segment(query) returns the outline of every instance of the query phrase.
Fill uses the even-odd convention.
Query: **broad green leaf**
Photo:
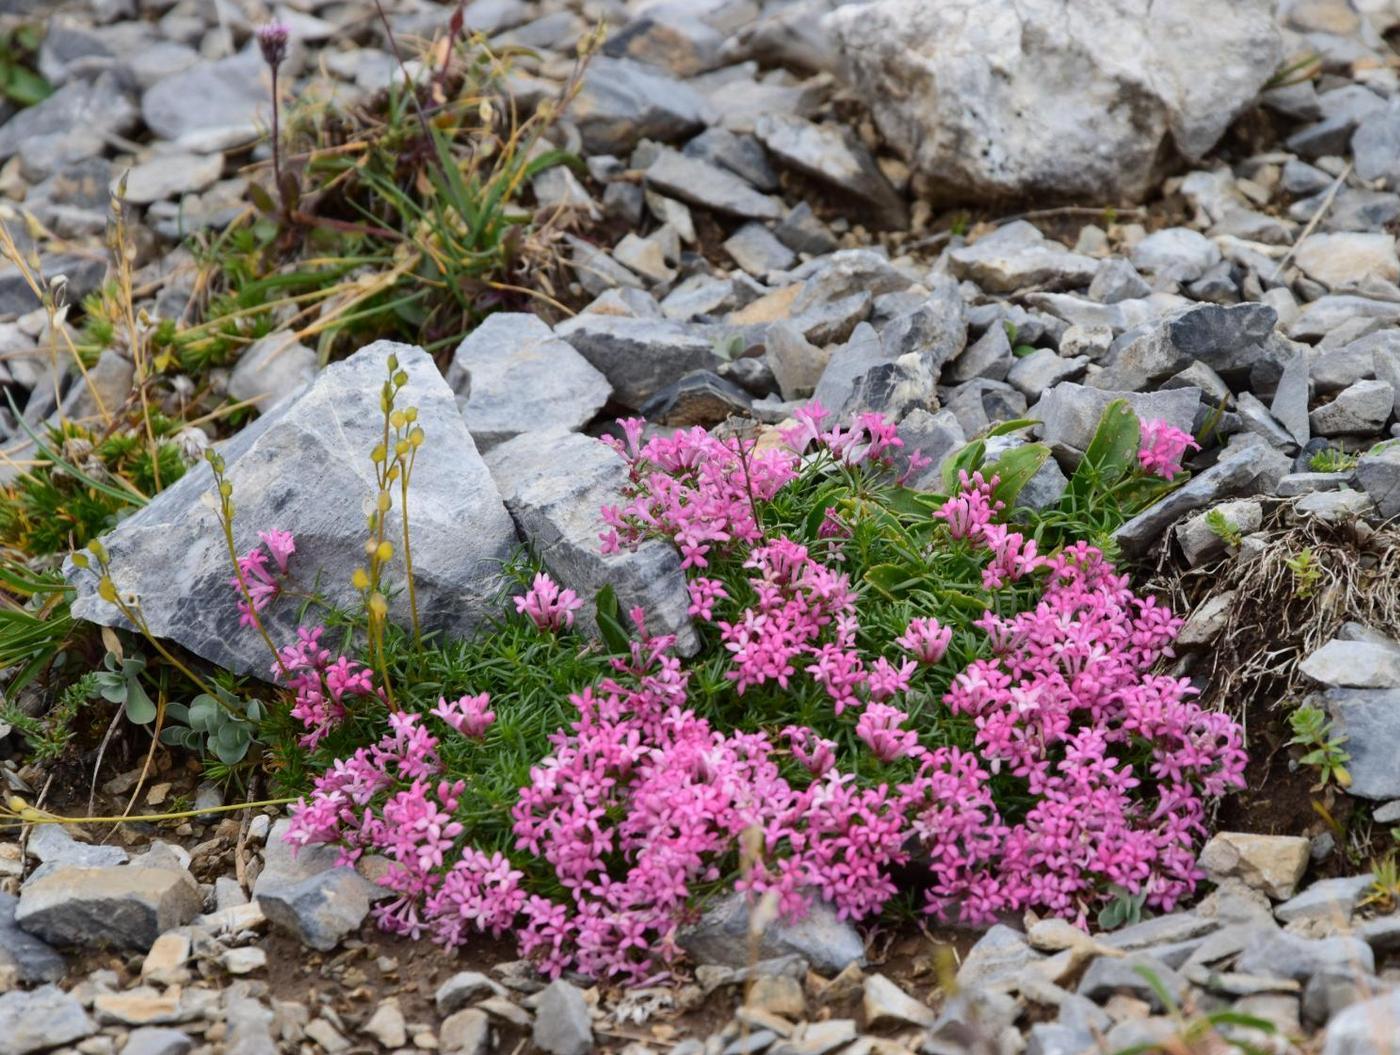
[[[613,586],[609,584],[598,591],[595,601],[595,609],[600,635],[610,652],[617,654],[626,653],[629,649],[630,636],[621,621],[619,603]]]
[[[1140,439],[1140,425],[1136,415],[1126,400],[1116,400],[1106,407],[1093,437],[1066,491],[1082,499],[1096,488],[1106,489],[1116,484],[1136,466]]]
[[[946,459],[941,469],[941,477],[944,490],[951,493],[959,488],[959,473],[965,471],[970,474],[982,466],[987,444],[981,438],[966,445]]]
[[[139,683],[134,678],[127,683],[125,710],[128,720],[138,725],[146,725],[155,719],[157,712],[156,706]]]
[[[1014,433],[1041,423],[1038,419],[1022,418],[999,423],[987,431],[987,438],[997,437]]]
[[[1008,510],[1014,506],[1016,498],[1025,486],[1040,470],[1052,453],[1047,445],[1037,443],[1020,446],[1004,452],[983,474],[989,479],[996,477],[998,482],[994,490],[995,498],[1004,503]]]

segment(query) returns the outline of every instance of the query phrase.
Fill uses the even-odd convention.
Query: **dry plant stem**
[[[234,852],[235,873],[237,882],[246,894],[252,892],[247,878],[246,857],[246,844],[252,816],[251,805],[254,799],[257,783],[257,776],[255,772],[250,778],[248,784],[248,794],[244,806],[245,811],[241,819]]]
[[[91,814],[95,809],[95,801],[97,780],[105,753],[116,731],[123,716],[123,710],[118,708],[99,746],[92,773],[88,806]]]
[[[402,535],[404,551],[405,569],[410,604],[412,628],[416,650],[421,652],[422,644],[421,629],[413,570],[411,549],[408,501],[410,479],[417,452],[416,446],[411,451],[407,465],[403,469],[400,479]]]
[[[129,815],[118,817],[93,815],[78,817],[59,816],[30,806],[16,796],[11,796],[5,808],[0,809],[0,819],[26,825],[49,824],[108,824],[131,823],[158,823],[164,821],[188,819],[209,814],[240,811],[287,805],[299,800],[290,797],[164,813]]]
[[[222,470],[222,461],[217,464],[211,457],[210,464],[219,497],[219,521],[241,595],[248,608],[248,613],[260,636],[272,654],[275,663],[285,678],[289,674],[280,653],[257,612],[244,574],[239,561],[233,534],[233,509],[231,499],[231,486],[226,483]]]
[[[153,762],[154,755],[163,726],[167,701],[163,689],[157,700],[157,712],[154,728],[151,734],[151,742],[146,754],[142,769],[122,816],[129,816],[143,788]]]
[[[135,385],[142,408],[142,419],[150,457],[154,488],[158,493],[162,488],[159,466],[158,447],[152,425],[147,389],[148,381],[143,335],[135,313],[131,266],[131,249],[128,243],[125,222],[125,200],[126,178],[124,174],[112,199],[113,231],[111,250],[118,280],[122,308],[129,337],[129,346],[135,372]]]
[[[279,200],[285,217],[288,212],[282,181],[280,127],[280,102],[278,68],[277,63],[271,63],[271,76],[272,146],[274,177],[277,187]]]
[[[67,310],[59,304],[53,291],[33,270],[16,244],[5,223],[0,220],[0,255],[15,265],[26,285],[45,309],[49,325],[49,352],[56,411],[63,422],[61,392],[59,386],[58,350],[57,343],[59,334],[67,346],[68,351],[97,407],[106,427],[112,425],[112,416],[96,387],[93,383],[63,320]]]
[[[1288,251],[1280,260],[1271,277],[1276,279],[1304,241],[1311,235],[1330,209],[1341,187],[1353,169],[1354,161],[1348,161],[1342,171],[1333,182],[1320,206]]]
[[[1226,613],[1224,626],[1211,644],[1202,704],[1230,712],[1243,721],[1253,700],[1276,706],[1297,700],[1307,687],[1296,663],[1331,639],[1345,621],[1361,622],[1391,636],[1400,636],[1400,528],[1388,524],[1362,538],[1350,524],[1329,525],[1311,518],[1289,524],[1292,503],[1283,503],[1264,530],[1253,536],[1266,544],[1255,558],[1182,571],[1168,567],[1165,550],[1153,587],[1165,591],[1178,611],[1192,612],[1213,598],[1232,590],[1236,596]],[[1311,550],[1319,577],[1311,596],[1300,598],[1295,573],[1287,563],[1303,550]]]

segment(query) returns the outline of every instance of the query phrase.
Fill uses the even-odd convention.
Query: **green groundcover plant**
[[[371,525],[370,566],[356,571],[367,618],[303,626],[292,643],[273,644],[272,675],[294,702],[264,725],[269,738],[296,729],[297,746],[282,743],[287,776],[313,780],[293,811],[289,842],[340,846],[345,862],[382,854],[380,925],[456,947],[478,933],[510,933],[540,969],[636,981],[660,976],[679,961],[678,932],[710,894],[736,889],[791,918],[824,901],[849,920],[871,920],[908,895],[934,916],[982,924],[1005,912],[1033,909],[1086,924],[1092,914],[1170,908],[1194,889],[1208,803],[1243,783],[1241,728],[1194,703],[1188,682],[1153,672],[1170,650],[1181,621],[1152,598],[1138,596],[1100,548],[1113,528],[1170,487],[1192,438],[1159,422],[1140,423],[1124,403],[1111,406],[1058,506],[1039,514],[1015,507],[1018,494],[1049,457],[1044,445],[1020,444],[987,465],[985,440],[970,444],[942,466],[943,493],[918,493],[903,484],[921,461],[878,414],[841,426],[812,404],[780,440],[689,429],[644,440],[642,422],[623,421],[624,439],[608,441],[628,463],[630,484],[617,506],[603,509],[605,553],[661,537],[679,550],[702,649],[686,662],[639,608],[623,614],[610,589],[594,602],[601,642],[573,632],[583,600],[540,571],[491,632],[475,642],[425,642],[383,620],[394,546],[381,528],[398,492],[407,546],[407,470],[416,447],[411,409],[394,409],[393,363],[384,401],[389,442],[374,453],[381,491]],[[259,614],[279,600],[296,541],[288,532],[265,528],[232,579],[246,627],[267,636]],[[221,477],[230,541],[233,509]]]

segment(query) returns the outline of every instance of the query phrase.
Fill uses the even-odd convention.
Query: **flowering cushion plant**
[[[295,690],[304,746],[323,770],[294,812],[289,840],[338,845],[347,861],[369,852],[389,859],[380,880],[394,895],[374,910],[384,927],[456,946],[477,933],[515,932],[522,951],[550,975],[572,968],[593,976],[648,980],[680,959],[678,935],[710,892],[739,888],[798,917],[820,898],[849,920],[873,919],[899,890],[895,876],[919,875],[923,906],[938,917],[985,924],[1005,912],[1033,909],[1081,922],[1123,893],[1164,911],[1192,892],[1208,802],[1241,784],[1245,760],[1238,725],[1193,703],[1190,684],[1155,672],[1181,625],[1168,609],[1136,594],[1095,544],[1071,539],[1065,507],[1021,522],[1006,519],[1019,488],[1049,453],[1031,444],[985,467],[975,446],[946,465],[947,494],[915,494],[899,482],[919,461],[903,452],[896,430],[876,414],[830,428],[820,407],[808,407],[777,444],[692,429],[644,440],[641,422],[626,422],[617,448],[629,465],[629,485],[618,505],[604,510],[606,550],[661,536],[676,544],[688,573],[692,615],[706,647],[686,665],[635,609],[631,643],[611,657],[566,632],[581,601],[540,573],[502,627],[540,641],[561,664],[586,655],[594,676],[557,694],[548,715],[495,660],[461,669],[461,696],[430,679],[386,702],[369,669],[327,653],[315,628],[285,650],[273,673]],[[1184,435],[1110,414],[1064,500],[1098,511],[1089,528],[1102,530],[1108,494],[1120,519],[1179,468]]]

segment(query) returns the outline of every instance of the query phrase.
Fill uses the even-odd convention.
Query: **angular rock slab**
[[[578,430],[588,423],[611,397],[612,389],[606,378],[566,342],[555,337],[549,326],[529,313],[497,313],[487,318],[459,344],[446,376],[457,396],[466,424],[482,452],[521,433],[556,428]]]
[[[25,885],[16,908],[14,921],[27,932],[55,945],[112,947],[146,951],[161,933],[189,922],[203,907],[196,884],[188,872],[152,867],[117,866],[92,868],[63,868]]]
[[[623,612],[639,604],[647,612],[649,630],[676,634],[679,653],[692,656],[700,643],[688,616],[689,596],[676,550],[661,540],[648,540],[635,550],[602,555],[599,536],[607,527],[599,512],[603,505],[620,505],[628,474],[624,459],[598,440],[580,434],[560,430],[524,434],[489,451],[486,459],[509,510],[532,549],[562,584],[575,590],[586,604],[578,614],[580,627],[588,632],[597,632],[591,601],[603,585],[612,584]]]
[[[716,369],[722,364],[714,349],[716,338],[732,334],[732,328],[687,324],[666,320],[583,313],[560,324],[555,332],[607,378],[618,402],[635,409],[667,384],[694,370]]]
[[[381,340],[325,370],[306,391],[255,422],[221,446],[236,508],[234,531],[239,553],[257,543],[257,530],[284,529],[296,534],[292,587],[308,592],[318,589],[332,605],[354,608],[360,603],[350,577],[362,560],[366,531],[365,506],[375,491],[370,452],[383,433],[379,399],[390,353],[410,376],[397,405],[416,406],[427,439],[418,453],[408,500],[418,607],[425,627],[463,636],[495,613],[501,567],[517,544],[513,525],[447,386],[430,357],[416,347]],[[229,581],[232,571],[221,529],[206,501],[214,486],[209,468],[202,463],[105,537],[117,590],[138,594],[145,619],[154,635],[173,639],[207,659],[241,673],[264,673],[272,661],[257,633],[241,627]],[[96,595],[97,577],[67,564],[66,573],[77,589],[73,615],[102,625],[124,625],[120,612]],[[293,638],[297,605],[274,602],[262,615],[274,642]],[[391,616],[406,626],[409,614],[404,590],[391,604]],[[401,530],[397,496],[388,534],[400,549]],[[401,584],[401,560],[396,556],[389,575]]]
[[[1271,0],[1245,0],[1223,6],[1214,0],[1182,0],[1170,4],[1139,0],[965,0],[882,0],[838,8],[825,22],[840,47],[848,79],[872,105],[873,116],[888,142],[912,164],[916,190],[943,199],[1056,196],[1138,200],[1150,190],[1173,152],[1194,160],[1209,150],[1277,68],[1282,49]]]

